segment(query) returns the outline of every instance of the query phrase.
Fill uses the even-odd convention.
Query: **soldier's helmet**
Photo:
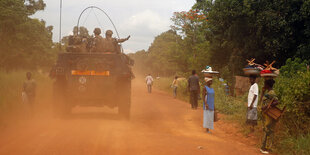
[[[107,30],[106,33],[106,35],[108,35],[112,36],[113,32],[112,30]]]
[[[101,33],[101,29],[99,28],[95,28],[93,32],[94,32],[95,35],[100,35]]]

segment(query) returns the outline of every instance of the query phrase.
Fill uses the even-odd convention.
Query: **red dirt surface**
[[[116,154],[135,155],[139,154],[148,155],[168,154],[185,155],[199,154],[206,155],[245,155],[260,154],[255,144],[244,141],[237,135],[230,132],[236,132],[235,128],[229,124],[225,123],[221,120],[215,124],[215,129],[212,134],[206,133],[202,126],[202,109],[191,110],[189,103],[174,99],[171,95],[154,89],[152,94],[148,94],[145,85],[135,80],[132,87],[132,103],[131,118],[129,121],[120,119],[116,114],[116,109],[113,110],[105,108],[92,108],[78,107],[73,109],[71,117],[64,119],[50,117],[49,110],[45,110],[44,114],[38,114],[30,120],[24,119],[11,123],[0,132],[0,154],[3,155],[91,155],[105,155]]]

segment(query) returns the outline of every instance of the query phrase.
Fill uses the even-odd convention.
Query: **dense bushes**
[[[286,106],[286,111],[279,124],[279,130],[277,134],[277,140],[276,147],[280,153],[287,154],[292,154],[305,155],[310,154],[310,148],[309,150],[310,142],[310,73],[307,69],[307,61],[302,61],[297,58],[293,60],[289,58],[286,62],[286,65],[281,67],[281,75],[277,78],[275,88],[277,94],[281,102],[282,107]]]
[[[246,108],[245,106],[246,100],[245,96],[243,96],[236,98],[225,94],[225,88],[222,82],[214,78],[212,86],[214,88],[215,92],[215,99],[216,109],[221,113],[229,115],[240,114],[241,112],[243,116],[245,113]]]
[[[303,135],[296,137],[291,136],[287,136],[287,134],[284,138],[283,137],[279,143],[277,148],[278,152],[284,155],[309,155],[310,153],[310,134],[306,135]]]
[[[305,134],[309,133],[310,129],[309,130],[310,124],[310,72],[307,71],[306,62],[301,62],[300,58],[293,61],[290,59],[288,59],[286,65],[281,68],[281,76],[277,80],[275,87],[278,96],[282,104],[282,106],[286,106],[286,110],[285,114],[283,118],[283,125],[285,125],[290,134],[294,135],[298,135],[301,133]]]

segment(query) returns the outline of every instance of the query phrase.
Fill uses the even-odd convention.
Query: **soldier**
[[[106,34],[106,38],[103,39],[104,45],[104,49],[103,51],[105,52],[120,53],[119,45],[118,44],[126,41],[131,37],[129,36],[126,38],[120,39],[112,38],[113,32],[112,30],[107,30],[105,36]]]
[[[78,53],[82,52],[86,52],[86,43],[81,36],[78,35],[77,30],[78,29],[74,28],[73,33],[73,35],[70,35],[68,39],[68,47],[65,49],[69,52],[74,52]]]
[[[101,29],[99,28],[95,28],[93,32],[94,32],[95,35],[92,47],[91,52],[103,52],[104,46],[103,39],[104,38],[100,36],[101,32]]]

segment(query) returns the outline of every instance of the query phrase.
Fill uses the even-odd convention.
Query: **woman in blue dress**
[[[215,111],[214,102],[214,97],[215,95],[214,90],[215,89],[211,88],[212,82],[212,78],[208,77],[205,77],[205,80],[206,84],[203,89],[203,99],[204,97],[203,106],[203,127],[206,128],[206,132],[211,133],[210,130],[210,129],[214,129],[213,122],[214,124],[214,109]]]

